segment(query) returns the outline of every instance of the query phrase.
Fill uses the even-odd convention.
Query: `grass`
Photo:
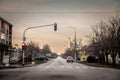
[[[78,62],[89,66],[98,67],[109,68],[113,68],[120,69],[120,64],[116,64],[114,67],[112,64],[105,64],[95,63],[83,62]]]
[[[47,62],[46,60],[40,61],[42,60],[35,60],[35,64],[39,64]]]

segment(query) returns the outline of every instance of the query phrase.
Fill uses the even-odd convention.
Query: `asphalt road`
[[[47,62],[48,63],[41,64],[36,66],[30,67],[21,68],[13,69],[0,70],[0,80],[120,80],[120,71],[119,69],[105,68],[96,67],[92,67],[77,63],[73,62],[75,63],[66,63],[66,60],[60,57],[57,58],[52,60]]]

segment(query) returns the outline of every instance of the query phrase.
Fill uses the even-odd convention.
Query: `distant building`
[[[9,49],[13,48],[12,47],[12,29],[13,25],[4,19],[0,17],[0,63],[2,63],[3,57],[5,55],[9,55],[10,53]]]

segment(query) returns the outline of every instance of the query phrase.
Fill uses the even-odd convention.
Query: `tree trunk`
[[[112,65],[115,66],[116,64],[116,56],[112,56]]]
[[[108,53],[105,54],[106,61],[105,61],[107,65],[108,63]]]
[[[108,54],[105,55],[106,59],[106,64],[108,64]]]
[[[102,63],[103,61],[103,59],[102,54],[100,54],[98,55],[99,59],[98,57],[98,63]]]
[[[1,54],[0,57],[0,64],[4,63],[3,62],[3,52],[5,51],[1,50],[0,53]]]

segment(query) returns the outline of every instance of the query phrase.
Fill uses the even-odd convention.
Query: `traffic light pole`
[[[22,57],[23,55],[23,60],[22,64],[24,67],[24,61],[25,63],[24,59],[25,51],[23,49],[23,53]]]
[[[45,25],[40,26],[30,27],[26,28],[23,33],[23,37],[22,40],[24,44],[26,40],[25,34],[27,30],[35,28],[39,28],[44,27],[53,26],[54,25],[54,31],[57,31],[57,24],[55,23],[53,24]],[[24,61],[25,54],[25,50],[23,48],[23,60],[22,64],[24,67],[25,59]]]

